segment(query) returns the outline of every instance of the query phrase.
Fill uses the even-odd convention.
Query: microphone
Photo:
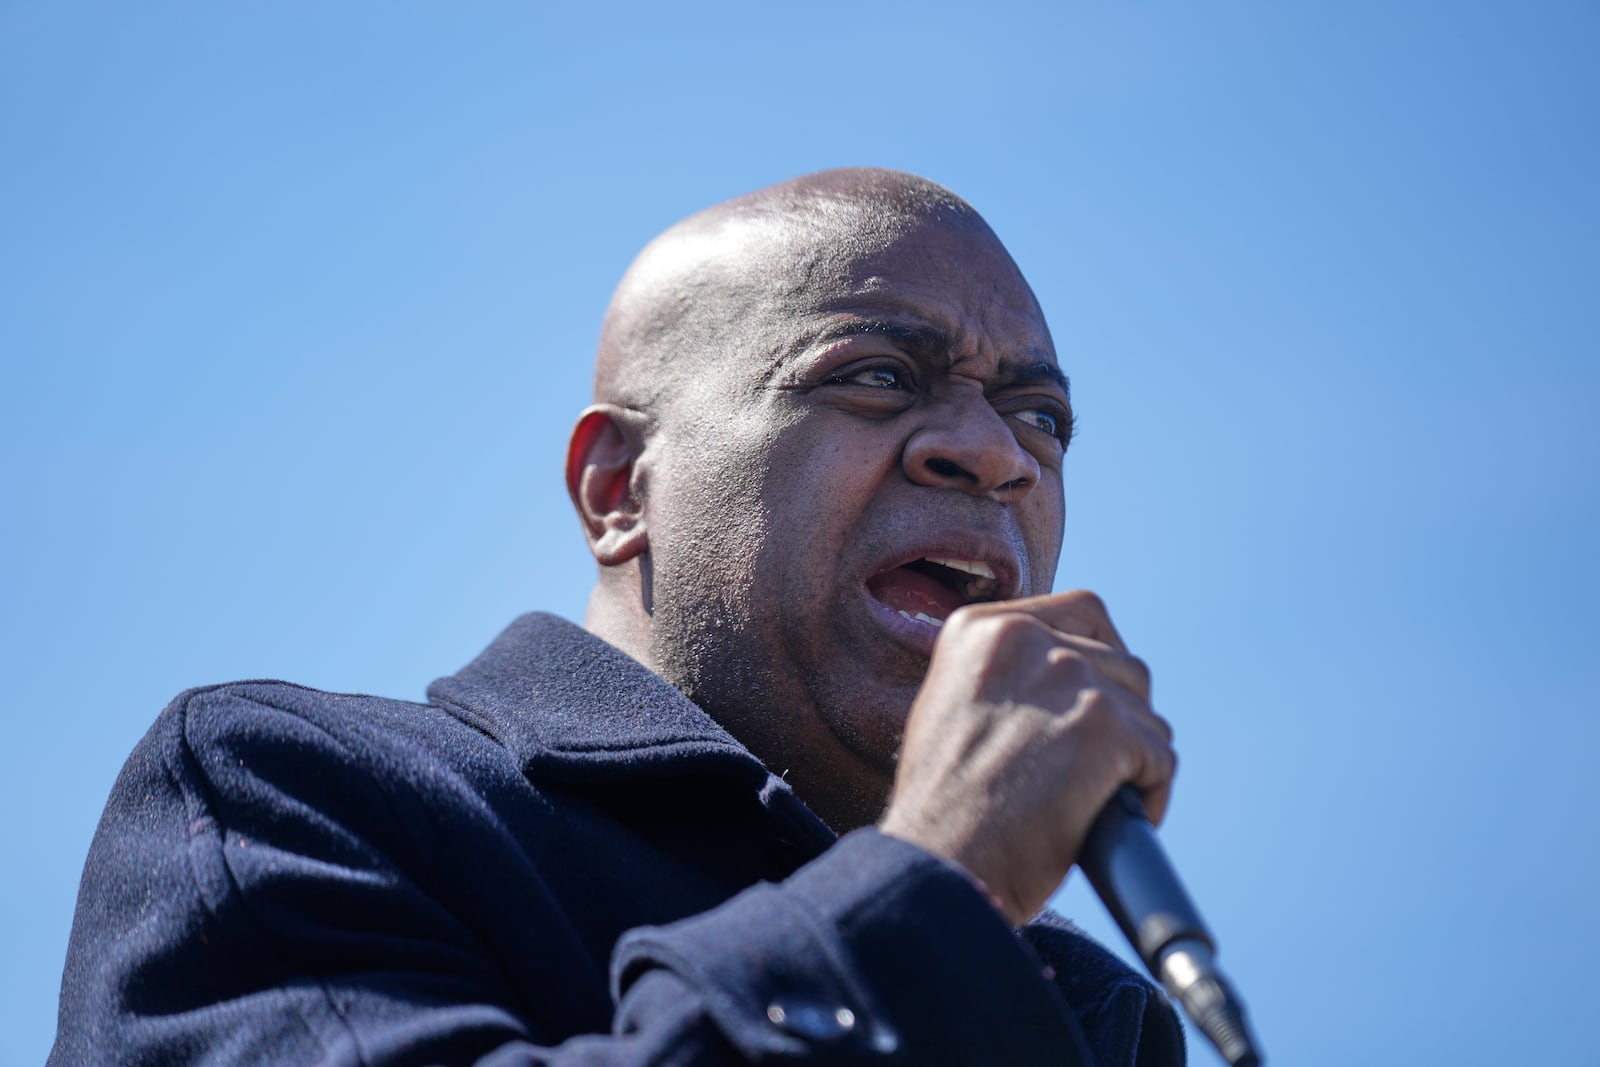
[[[1246,1023],[1242,1002],[1215,964],[1216,945],[1161,846],[1136,790],[1127,784],[1120,787],[1094,821],[1078,861],[1096,892],[1151,973],[1182,1006],[1186,1014],[1232,1067],[1259,1067],[1264,1062]]]

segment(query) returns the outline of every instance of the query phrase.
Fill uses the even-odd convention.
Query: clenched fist
[[[928,673],[909,714],[892,795],[879,829],[958,863],[986,884],[1013,925],[1036,915],[1073,865],[1093,820],[1114,791],[1126,781],[1140,790],[1151,819],[1159,822],[1164,813],[1176,762],[1170,726],[1150,708],[1150,676],[1143,662],[1129,653],[1097,596],[1081,591],[1018,600],[970,605],[950,615],[939,636]]]

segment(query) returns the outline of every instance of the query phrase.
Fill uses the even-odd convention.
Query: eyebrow
[[[1069,378],[1055,365],[1041,361],[1026,364],[1002,361],[999,372],[1005,385],[1017,385],[1047,382],[1058,386],[1070,402],[1071,390]]]
[[[893,341],[919,360],[948,363],[952,341],[945,331],[926,325],[913,325],[883,320],[854,319],[832,325],[821,332],[816,339],[823,342],[865,335],[883,336]],[[1045,382],[1059,387],[1070,403],[1071,391],[1069,379],[1055,364],[1041,360],[1026,362],[1003,360],[999,364],[997,386],[1004,387]]]
[[[825,342],[863,335],[884,336],[894,341],[914,356],[929,357],[947,352],[951,346],[949,335],[944,331],[928,325],[912,325],[883,320],[867,319],[851,319],[830,325],[817,335],[816,340]]]

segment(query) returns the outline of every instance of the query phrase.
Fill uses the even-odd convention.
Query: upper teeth
[[[996,577],[991,567],[984,562],[951,558],[931,557],[925,557],[928,562],[952,569],[964,572],[980,577],[992,580]]]

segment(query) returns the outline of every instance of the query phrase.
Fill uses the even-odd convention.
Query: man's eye
[[[883,389],[901,389],[906,387],[903,374],[899,369],[888,366],[875,366],[836,375],[829,379],[831,383],[858,385]]]
[[[1068,425],[1064,417],[1058,413],[1047,409],[1034,408],[1015,412],[1013,416],[1026,424],[1064,441]]]

